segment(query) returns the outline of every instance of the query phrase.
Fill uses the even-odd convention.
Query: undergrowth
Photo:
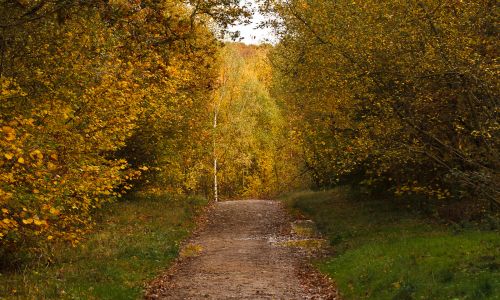
[[[474,299],[500,299],[500,237],[498,229],[480,229],[480,226],[449,226],[405,208],[404,200],[389,201],[368,196],[347,188],[338,188],[333,190],[318,192],[301,192],[285,196],[283,200],[293,212],[314,221],[319,231],[328,239],[334,250],[332,256],[316,263],[320,270],[334,278],[344,299]]]
[[[165,194],[136,193],[124,202],[114,203],[99,213],[97,228],[85,241],[76,247],[60,245],[53,249],[53,262],[47,265],[41,265],[0,272],[0,299],[136,299],[141,297],[145,282],[153,278],[166,268],[178,255],[180,242],[185,238],[193,227],[195,217],[207,203],[206,199],[195,197],[171,197]]]

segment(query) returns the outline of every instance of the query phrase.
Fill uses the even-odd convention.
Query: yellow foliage
[[[2,129],[2,133],[3,131],[6,140],[8,141],[12,141],[16,139],[16,135],[15,130],[11,127],[7,126],[3,126]]]
[[[30,218],[26,219],[23,219],[22,222],[24,224],[32,224],[34,221],[34,219]]]
[[[200,254],[203,250],[203,248],[201,245],[193,244],[189,244],[185,246],[184,246],[181,251],[180,254],[181,257],[194,257],[200,255]]]
[[[57,209],[53,207],[51,207],[49,211],[51,214],[55,215],[59,215],[60,213],[61,212]]]
[[[109,201],[113,201],[132,188],[134,181],[146,174],[165,178],[174,189],[184,192],[198,189],[206,169],[203,164],[206,154],[204,142],[208,136],[206,113],[215,76],[214,56],[218,46],[206,22],[207,15],[192,15],[191,9],[183,3],[172,1],[149,3],[144,8],[126,1],[116,1],[100,8],[79,4],[65,8],[64,14],[36,14],[58,8],[56,1],[44,1],[42,11],[32,11],[37,17],[21,23],[19,18],[30,11],[4,3],[0,4],[0,19],[3,24],[20,24],[1,30],[0,41],[8,41],[1,47],[0,86],[0,207],[2,211],[0,226],[0,252],[42,251],[47,243],[66,241],[74,245],[92,228],[94,212]],[[187,175],[190,179],[189,185],[182,184]],[[170,169],[169,161],[180,162]]]
[[[386,1],[367,0],[354,2],[349,0],[330,1],[326,0],[308,1],[293,0],[289,1],[270,1],[270,9],[279,16],[281,21],[277,25],[281,40],[271,53],[274,68],[272,92],[286,107],[287,116],[295,128],[296,140],[303,149],[302,157],[304,169],[309,171],[316,187],[327,187],[341,183],[366,184],[371,189],[385,189],[399,194],[418,194],[433,198],[466,197],[474,201],[489,201],[498,204],[499,133],[498,102],[499,95],[498,64],[498,34],[492,31],[498,19],[495,3],[490,1],[455,1],[451,2],[390,0]]]
[[[218,124],[213,133],[216,147],[215,154],[221,166],[218,173],[221,197],[256,197],[267,198],[296,187],[298,182],[292,182],[293,178],[299,174],[299,164],[291,157],[297,150],[297,145],[289,142],[288,135],[290,130],[276,99],[269,94],[269,85],[271,81],[271,67],[267,57],[271,47],[265,45],[261,46],[251,46],[235,43],[228,43],[221,53],[220,86],[215,96],[214,110],[218,115]]]

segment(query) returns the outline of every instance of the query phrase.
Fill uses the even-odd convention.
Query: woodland
[[[259,0],[259,10],[268,20],[260,25],[272,28],[278,40],[273,44],[247,45],[237,42],[239,34],[229,30],[231,24],[248,21],[252,14],[250,6],[238,0],[1,0],[0,5],[0,274],[53,263],[55,246],[78,247],[98,227],[109,206],[126,202],[139,193],[164,193],[173,198],[198,197],[210,200],[247,199],[276,199],[300,190],[326,190],[346,186],[369,197],[384,198],[382,202],[415,208],[425,219],[447,224],[487,224],[498,231],[500,147],[499,100],[499,7],[497,1],[373,0]]]

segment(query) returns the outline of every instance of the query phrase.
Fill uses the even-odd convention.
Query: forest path
[[[327,280],[306,266],[306,253],[282,245],[291,238],[290,218],[279,202],[259,200],[242,200],[216,203],[208,215],[209,221],[186,245],[181,253],[182,259],[165,274],[151,283],[146,295],[146,299],[336,299],[335,291]]]

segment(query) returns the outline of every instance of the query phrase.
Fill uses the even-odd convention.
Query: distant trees
[[[216,54],[220,45],[213,33],[217,27],[222,28],[248,12],[236,0],[210,1],[193,0],[189,2],[173,0],[157,1],[55,1],[51,0],[25,1],[8,0],[0,3],[0,257],[3,262],[13,262],[11,254],[42,253],[50,242],[64,240],[75,244],[92,224],[92,213],[104,203],[118,197],[131,187],[131,180],[147,173],[149,179],[159,180],[172,192],[193,192],[203,188],[206,174],[203,170],[210,153],[210,144],[204,142],[211,137],[208,112],[217,74]]]
[[[264,2],[264,8],[279,17],[273,22],[281,40],[271,55],[274,68],[273,96],[285,102],[303,145],[305,163],[318,186],[328,186],[343,182],[364,184],[374,189],[389,190],[396,194],[417,194],[434,199],[452,198],[473,200],[477,203],[499,205],[499,148],[498,11],[498,2],[489,0],[471,1],[392,0],[384,1],[269,0]]]
[[[214,100],[218,111],[218,123],[215,133],[215,153],[219,167],[218,174],[221,197],[270,197],[298,185],[293,180],[299,170],[298,165],[293,163],[298,159],[296,146],[290,139],[290,129],[277,102],[269,94],[268,88],[271,81],[271,67],[268,62],[267,55],[272,46],[267,45],[257,46],[250,46],[234,43],[227,43],[221,54],[221,69],[219,77],[219,86]]]

